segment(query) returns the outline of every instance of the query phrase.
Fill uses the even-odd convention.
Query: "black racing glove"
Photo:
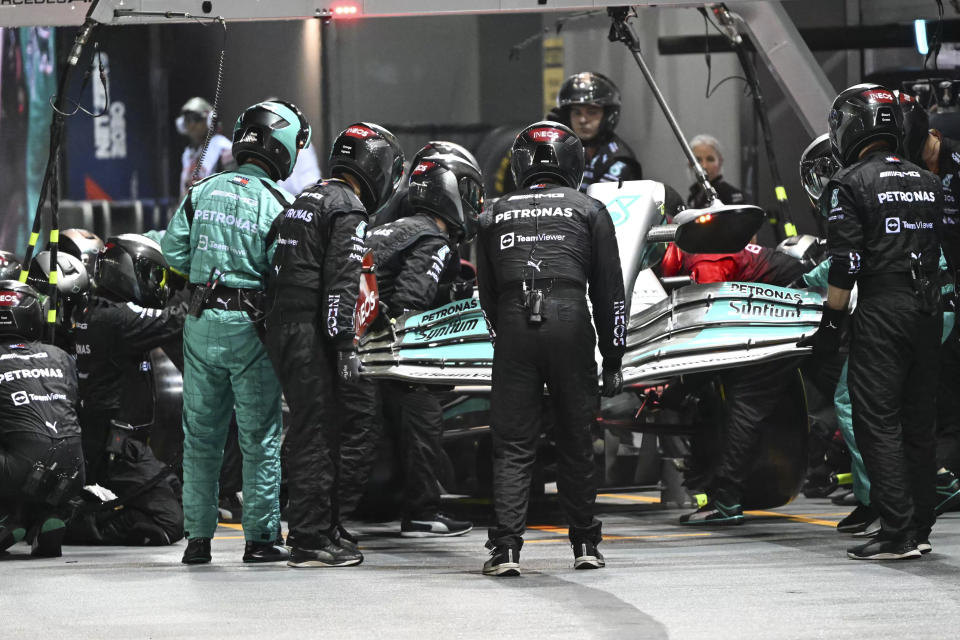
[[[623,381],[622,368],[612,369],[608,369],[604,368],[602,372],[602,386],[601,395],[604,397],[614,397],[622,391],[623,385]]]
[[[797,347],[813,347],[813,356],[817,358],[831,355],[839,351],[841,340],[842,324],[846,314],[846,310],[836,310],[824,303],[820,324],[816,332],[798,341]]]
[[[337,352],[337,372],[339,377],[345,382],[355,382],[359,380],[359,376],[362,366],[356,350],[354,349],[342,350]]]

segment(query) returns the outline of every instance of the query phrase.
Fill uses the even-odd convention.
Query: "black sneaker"
[[[186,548],[183,555],[181,562],[188,565],[197,564],[203,564],[211,562],[211,553],[210,538],[197,537],[188,539]]]
[[[951,471],[945,469],[938,472],[936,482],[936,489],[938,502],[935,508],[936,515],[938,516],[948,511],[952,511],[960,508],[960,482],[957,478]]]
[[[604,568],[605,562],[603,555],[597,550],[597,545],[591,542],[583,541],[580,541],[571,543],[575,558],[574,569],[580,570]]]
[[[484,575],[500,577],[514,577],[520,575],[519,554],[519,550],[515,548],[503,545],[493,548],[490,553],[490,558],[484,563],[483,570]]]
[[[903,538],[891,540],[878,538],[865,544],[847,549],[848,558],[860,560],[897,560],[921,557],[921,552],[913,538]]]
[[[401,524],[401,537],[452,537],[466,534],[474,528],[472,522],[456,520],[440,512],[427,518],[421,519],[404,519]]]
[[[65,522],[59,518],[51,517],[45,519],[27,535],[31,543],[31,555],[35,557],[62,557],[62,551],[61,545],[66,531]]]
[[[711,500],[694,512],[680,516],[679,523],[686,525],[736,525],[743,524],[744,518],[742,507],[739,503],[729,504],[716,500]]]
[[[364,558],[361,552],[355,549],[350,549],[331,541],[327,538],[323,538],[314,546],[318,548],[307,548],[296,546],[292,548],[287,565],[296,568],[357,566],[362,563]]]
[[[861,530],[852,534],[853,537],[860,538],[869,538],[876,537],[880,532],[882,528],[880,516],[876,516],[873,521],[869,523]]]
[[[863,532],[873,523],[879,519],[874,509],[867,505],[859,504],[854,510],[837,524],[837,530],[841,533],[853,534]]]
[[[932,546],[927,537],[917,542],[917,548],[921,554],[927,554],[932,552]]]
[[[345,529],[342,524],[338,524],[336,528],[333,531],[331,538],[334,544],[352,552],[359,553],[358,537],[354,534]]]
[[[265,542],[261,542],[247,541],[245,545],[245,551],[242,557],[243,563],[263,563],[287,561],[290,556],[289,550],[282,546],[278,546],[275,541]]]

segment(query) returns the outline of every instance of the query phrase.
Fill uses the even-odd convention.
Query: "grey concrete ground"
[[[837,534],[832,526],[849,510],[825,501],[803,499],[772,512],[753,513],[745,526],[707,530],[682,528],[674,523],[681,511],[661,509],[652,494],[615,494],[602,497],[607,568],[597,571],[572,571],[572,557],[555,509],[539,510],[521,557],[524,574],[519,578],[494,579],[482,576],[484,530],[453,539],[403,539],[396,536],[397,524],[359,525],[366,561],[358,568],[297,570],[277,565],[245,566],[240,561],[243,542],[238,530],[221,526],[213,546],[214,564],[189,569],[179,564],[183,543],[160,549],[68,547],[61,559],[29,560],[26,546],[18,545],[0,559],[0,638],[418,638],[726,638],[957,638],[960,620],[960,514],[948,514],[939,521],[932,537],[933,553],[918,560],[889,563],[855,562],[844,557],[851,539]],[[480,517],[487,509],[480,505],[449,505],[455,513]]]

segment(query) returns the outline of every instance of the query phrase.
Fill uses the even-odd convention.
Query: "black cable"
[[[709,25],[712,25],[717,32],[725,36],[725,35],[714,22],[710,19],[706,10],[701,7],[698,9],[702,14],[704,18],[705,38],[705,62],[707,69],[707,81],[705,91],[705,99],[709,99],[721,85],[732,80],[742,80],[745,84],[744,95],[750,95],[752,88],[747,78],[735,74],[726,77],[721,80],[711,89],[712,67],[711,54],[709,46]]]
[[[191,178],[191,183],[195,183],[199,180],[201,171],[206,154],[208,150],[209,144],[216,132],[216,128],[219,121],[219,104],[222,92],[223,80],[224,59],[227,42],[227,30],[225,21],[221,16],[214,19],[220,24],[223,29],[223,40],[221,50],[219,55],[217,85],[214,98],[212,114],[205,139],[201,148],[198,160],[195,165]],[[199,18],[191,16],[205,27],[209,26],[209,22],[204,22]]]
[[[107,113],[111,102],[109,88],[109,84],[102,60],[102,53],[99,46],[99,42],[94,42],[94,54],[91,58],[90,66],[85,74],[80,87],[79,94],[83,94],[89,81],[94,65],[94,55],[99,67],[99,78],[105,94],[105,104],[101,111],[95,113],[83,107],[79,101],[64,96],[63,101],[73,106],[73,110],[68,112],[62,111],[55,103],[56,96],[51,96],[49,102],[55,113],[65,117],[70,117],[81,112],[94,118],[101,117]]]
[[[604,11],[592,10],[572,14],[564,18],[559,19],[554,23],[554,27],[544,27],[543,29],[519,42],[511,47],[507,59],[511,61],[519,59],[521,51],[541,39],[552,30],[555,34],[559,34],[563,28],[567,23],[587,18],[596,15],[602,15]]]
[[[937,61],[941,48],[943,40],[943,19],[944,9],[942,0],[935,0],[938,8],[938,22],[933,36],[928,46],[928,51],[924,59],[923,69],[926,73],[928,64],[932,56],[933,62],[933,69],[935,72],[939,70]]]

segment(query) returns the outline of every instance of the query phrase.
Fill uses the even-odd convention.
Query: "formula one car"
[[[800,489],[806,469],[807,415],[802,380],[794,365],[809,350],[796,347],[797,341],[817,329],[823,300],[818,292],[743,282],[696,285],[687,278],[660,278],[653,272],[669,241],[690,253],[732,253],[742,249],[762,223],[763,211],[753,206],[713,206],[709,209],[684,211],[669,225],[663,214],[664,186],[652,181],[592,184],[589,194],[605,203],[615,225],[629,306],[627,351],[623,361],[624,391],[615,398],[603,399],[596,427],[598,465],[602,465],[604,486],[645,485],[652,480],[622,458],[632,456],[638,464],[644,456],[643,433],[664,436],[698,436],[720,443],[726,402],[717,370],[782,359],[795,371],[793,382],[764,436],[743,503],[746,508],[769,508],[787,503]],[[476,296],[423,312],[403,315],[389,328],[364,334],[358,345],[366,376],[447,386],[445,448],[451,462],[443,486],[453,493],[489,492],[490,454],[488,413],[493,351],[491,333]],[[375,303],[375,270],[368,261],[358,312],[358,327],[370,326]],[[654,459],[680,456],[669,438],[661,438],[660,451],[653,450]]]

